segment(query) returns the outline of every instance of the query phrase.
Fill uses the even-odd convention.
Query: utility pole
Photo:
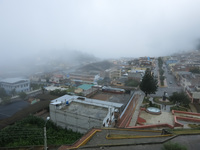
[[[47,150],[47,141],[46,130],[46,126],[47,122],[50,118],[51,117],[47,117],[44,125],[44,150]]]
[[[44,150],[47,150],[47,143],[46,130],[46,126],[44,126]]]

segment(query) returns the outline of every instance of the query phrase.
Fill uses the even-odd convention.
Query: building
[[[77,94],[81,93],[85,96],[86,96],[92,92],[93,92],[93,86],[95,85],[91,84],[85,84],[78,86],[76,90],[75,88],[74,92]]]
[[[15,93],[26,92],[30,91],[30,81],[29,79],[15,78],[6,78],[8,79],[4,79],[0,81],[0,86],[5,89],[5,91],[9,94]]]
[[[49,82],[57,84],[61,83],[61,81],[62,81],[66,78],[62,75],[56,74],[57,75],[53,75],[49,80]]]
[[[145,70],[138,70],[135,69],[131,70],[128,74],[128,79],[131,80],[131,79],[139,81],[141,80],[145,73]]]
[[[111,79],[119,79],[121,77],[122,71],[121,73],[121,68],[111,68],[113,69],[109,69],[105,70],[105,77],[109,77]]]
[[[88,99],[90,98],[75,96],[65,95],[63,96],[58,98],[54,100],[52,100],[49,106],[50,110],[50,114],[51,120],[57,124],[58,125],[64,128],[71,129],[74,131],[79,131],[77,132],[83,133],[87,132],[90,128],[95,127],[104,127],[102,126],[109,127],[107,126],[112,127],[115,122],[115,117],[114,112],[119,112],[120,114],[123,104],[119,103],[103,101],[94,99]]]
[[[50,92],[51,91],[57,90],[61,90],[62,91],[67,90],[67,88],[61,87],[59,87],[51,85],[51,86],[44,87],[45,89],[46,90]]]
[[[81,83],[85,84],[83,83],[88,84],[96,84],[100,77],[98,74],[94,75],[85,74],[81,73],[83,74],[74,73],[70,73],[69,78],[71,81],[76,83],[77,82],[83,84]]]
[[[150,67],[148,68],[154,67],[154,64],[155,58],[151,57],[140,57],[139,60],[139,65],[142,67]]]
[[[173,64],[175,64],[179,61],[174,59],[168,59],[170,60],[166,60],[166,65]]]
[[[102,89],[103,92],[113,93],[117,93],[121,94],[125,93],[125,90],[120,88],[116,88],[105,86],[103,86]]]

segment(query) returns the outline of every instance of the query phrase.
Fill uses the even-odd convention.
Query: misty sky
[[[200,0],[53,0],[0,0],[0,46],[1,62],[6,60],[9,61],[20,59],[24,56],[38,55],[48,53],[53,51],[56,52],[60,50],[75,50],[87,53],[101,58],[126,57],[153,56],[167,55],[174,52],[195,49],[197,42],[200,38]]]

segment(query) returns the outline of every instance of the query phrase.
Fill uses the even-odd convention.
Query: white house
[[[121,111],[123,104],[119,103],[103,101],[94,99],[88,99],[90,98],[75,96],[65,95],[63,96],[58,98],[54,100],[52,100],[49,106],[50,110],[50,114],[51,120],[61,127],[69,129],[83,133],[87,132],[90,128],[95,127],[105,127],[112,126],[113,122],[114,124],[116,119],[114,115],[115,110]]]
[[[17,78],[8,78],[0,80],[0,87],[4,88],[7,93],[9,94],[13,91],[17,92],[15,93],[26,92],[30,91],[30,81],[29,79]]]

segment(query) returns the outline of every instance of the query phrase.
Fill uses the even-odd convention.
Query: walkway
[[[134,113],[136,106],[138,102],[138,94],[134,94],[134,95],[133,97],[127,105],[123,112],[122,113],[120,117],[122,118],[118,119],[118,121],[117,126],[121,128],[124,128],[128,126],[132,117],[133,112]]]
[[[191,112],[197,113],[197,108],[196,110],[195,104],[190,104],[192,103],[189,104]],[[197,105],[198,105],[198,104],[197,103]],[[199,113],[199,112],[198,111],[198,113]]]
[[[140,111],[140,107],[142,103],[144,97],[144,93],[143,95],[142,92],[139,91],[134,93],[134,96],[130,102],[127,106],[128,107],[124,109],[126,109],[125,112],[121,113],[123,114],[119,120],[118,119],[117,127],[124,128],[125,128],[129,126],[134,124],[135,125],[137,121],[138,116]]]
[[[138,100],[138,103],[136,107],[135,111],[133,115],[130,123],[129,126],[135,126],[137,122],[138,117],[140,112],[140,107],[142,103],[144,98],[144,94],[141,94]]]
[[[58,150],[74,149],[80,148],[79,147],[84,145],[91,139],[94,134],[101,131],[101,129],[94,129],[96,128],[92,129],[85,134],[82,136],[84,137],[82,137],[72,145],[63,145],[58,148]]]
[[[198,103],[194,103],[194,105],[196,109],[197,112],[200,113],[200,105]]]
[[[146,124],[145,122],[144,125],[148,125],[161,124],[168,124],[172,126],[174,125],[174,119],[172,113],[167,112],[163,112],[159,115],[156,115],[150,114],[145,111],[141,111],[140,117],[146,120]]]

